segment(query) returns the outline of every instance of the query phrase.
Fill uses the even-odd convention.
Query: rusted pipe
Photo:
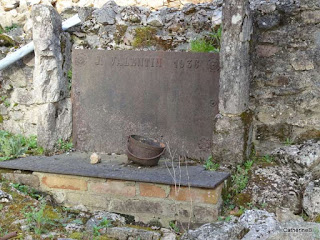
[[[6,240],[17,236],[17,232],[12,232],[0,238],[0,240]]]

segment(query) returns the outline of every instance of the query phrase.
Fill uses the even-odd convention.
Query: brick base
[[[91,210],[103,210],[135,216],[136,221],[150,222],[151,221],[158,221],[164,226],[168,226],[169,222],[175,220],[184,223],[188,223],[195,225],[215,221],[219,215],[222,202],[221,194],[223,183],[214,189],[179,187],[167,185],[128,181],[83,177],[35,172],[27,174],[19,171],[1,172],[2,177],[11,181],[29,185],[42,191],[49,192],[53,195],[57,202],[69,207],[82,204]]]

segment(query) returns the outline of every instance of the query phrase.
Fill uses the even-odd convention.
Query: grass
[[[42,200],[43,198],[43,196],[42,195],[38,193],[38,191],[28,186],[21,184],[17,183],[13,183],[12,186],[16,189],[22,193],[31,197],[38,200]]]
[[[288,138],[287,137],[284,143],[286,146],[289,146],[294,144],[294,141],[292,139]]]
[[[35,136],[26,137],[19,134],[15,135],[6,131],[0,130],[0,161],[2,161],[20,157],[26,154],[37,155],[43,154],[43,148],[39,147],[38,146],[37,141],[37,137]]]
[[[274,160],[273,157],[267,154],[267,155],[264,156],[259,159],[263,162],[271,163],[275,161]]]
[[[57,142],[56,147],[57,145],[58,150],[65,152],[71,151],[73,147],[73,144],[71,140],[69,141],[64,141],[63,139],[59,139]]]
[[[206,170],[215,171],[218,169],[219,169],[220,165],[221,164],[215,163],[213,162],[213,158],[211,155],[206,161],[204,165],[203,166]]]
[[[6,108],[10,107],[10,103],[8,99],[7,100],[7,96],[1,96],[0,98],[0,102],[2,105],[3,103]]]
[[[174,221],[170,221],[169,224],[170,228],[176,233],[179,233],[180,231],[180,229],[179,229]]]
[[[104,228],[107,228],[112,226],[111,221],[105,218],[103,218],[103,219],[99,224],[98,226],[93,226],[93,233],[94,237],[97,237],[101,235],[100,230]]]
[[[207,36],[193,40],[190,43],[190,51],[193,52],[213,52],[217,53],[220,52],[221,41],[222,33],[222,27],[218,28],[220,29],[215,30],[210,34]]]
[[[37,235],[39,235],[47,232],[46,225],[51,224],[53,224],[50,219],[46,217],[44,213],[46,206],[46,204],[42,203],[39,210],[38,209],[34,207],[30,207],[30,209],[29,211],[24,213],[25,216],[27,220],[28,225],[30,226],[32,231]]]
[[[9,32],[14,29],[20,27],[16,24],[13,24],[10,26],[5,27],[5,32]]]

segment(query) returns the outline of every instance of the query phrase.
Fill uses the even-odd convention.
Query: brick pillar
[[[239,163],[243,162],[250,152],[251,136],[251,115],[248,111],[250,76],[250,42],[252,31],[252,20],[250,16],[249,5],[247,0],[240,1],[238,0],[225,0],[223,8],[223,30],[220,57],[220,64],[221,68],[220,79],[219,106],[219,113],[215,119],[215,127],[213,135],[213,146],[212,155],[214,159],[226,165],[235,167]]]

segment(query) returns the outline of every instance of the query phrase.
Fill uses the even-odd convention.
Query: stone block
[[[86,191],[87,191],[88,187],[87,180],[83,178],[79,177],[73,177],[64,175],[48,174],[43,174],[41,178],[41,187],[48,188],[71,190]]]
[[[197,223],[202,223],[213,222],[217,220],[219,215],[221,211],[221,204],[219,204],[215,206],[209,205],[198,205],[194,206],[193,211],[194,217],[194,221]]]
[[[315,10],[317,11],[303,11],[301,14],[302,19],[304,23],[311,24],[315,24],[320,23],[320,10]]]
[[[76,206],[81,204],[87,207],[88,209],[93,210],[108,210],[110,201],[106,196],[94,194],[81,193],[71,192],[67,192],[66,195],[65,203],[71,206]]]
[[[30,105],[34,103],[34,99],[33,94],[30,90],[28,90],[25,88],[15,88],[12,93],[11,97],[11,101],[12,103],[16,103],[24,105]]]
[[[165,198],[169,195],[168,194],[170,187],[165,185],[152,184],[146,183],[139,183],[140,196],[147,197]]]
[[[280,48],[276,46],[270,45],[258,45],[256,48],[257,56],[260,57],[270,57],[274,55],[278,52],[279,52]]]
[[[175,214],[175,209],[174,205],[172,201],[167,201],[163,200],[159,201],[154,201],[141,198],[139,199],[125,199],[127,200],[114,198],[115,199],[112,199],[109,207],[109,211],[122,213],[135,215],[144,214],[148,213],[149,216],[156,216],[160,215],[174,218]]]
[[[171,185],[171,189],[169,197],[171,199],[179,201],[190,201],[198,203],[204,203],[217,204],[221,195],[222,185],[221,185],[215,189],[210,189],[194,188],[182,187],[175,189],[175,187]]]
[[[294,70],[299,71],[311,70],[314,69],[314,65],[312,61],[313,60],[303,59],[293,59],[291,62],[291,64],[294,69]]]
[[[129,197],[133,197],[136,195],[136,191],[135,182],[124,181],[116,180],[108,180],[105,182],[90,182],[89,185],[89,191],[94,192],[92,193],[104,194],[117,195]]]
[[[62,66],[63,62],[63,58],[60,43],[60,39],[62,30],[61,25],[62,21],[60,16],[52,6],[40,5],[36,5],[32,7],[33,33],[33,38],[35,49],[35,65],[33,78],[34,92],[35,99],[37,103],[53,103],[65,98],[67,90],[67,86],[68,82],[66,76],[64,76]]]
[[[230,114],[234,115],[244,113],[248,108],[249,99],[250,73],[250,42],[252,31],[252,26],[253,24],[249,8],[248,1],[226,0],[223,9],[223,17],[222,21],[224,30],[222,34],[222,40],[220,54],[220,64],[221,68],[220,77],[219,108],[220,113],[225,115]]]
[[[252,116],[248,113],[243,113],[242,116],[233,116],[231,117],[219,115],[218,114],[215,120],[215,127],[213,135],[213,145],[212,154],[213,160],[224,164],[229,166],[234,167],[238,164],[243,162],[249,154],[250,144],[251,126]]]
[[[38,117],[37,123],[38,141],[39,145],[47,149],[53,149],[58,139],[66,140],[70,138],[72,130],[72,111],[71,100],[68,98],[57,103],[53,103],[43,104],[39,106],[38,111],[39,112]]]

